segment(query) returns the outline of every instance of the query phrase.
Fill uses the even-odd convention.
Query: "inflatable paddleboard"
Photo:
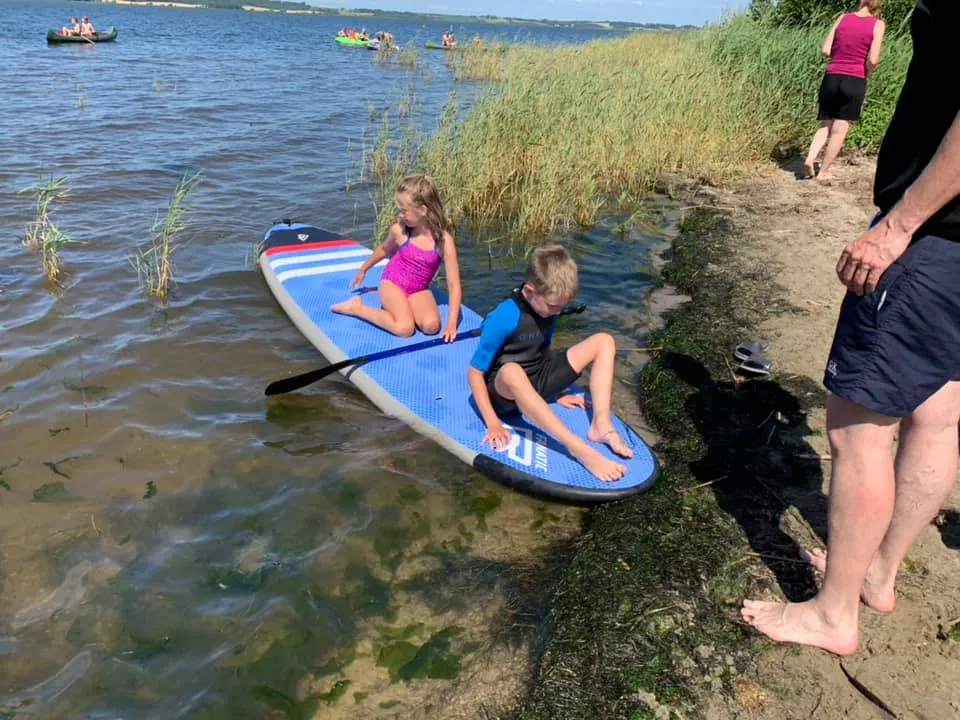
[[[482,473],[510,487],[531,494],[580,503],[615,501],[644,490],[654,483],[660,470],[650,449],[633,429],[614,415],[613,424],[633,451],[634,459],[617,458],[605,445],[594,443],[600,452],[629,466],[627,475],[616,483],[597,480],[556,441],[518,415],[503,418],[513,437],[508,448],[499,452],[480,444],[486,429],[473,401],[467,382],[467,367],[480,339],[472,332],[480,328],[483,318],[463,304],[457,341],[448,344],[418,332],[410,338],[398,338],[358,318],[334,314],[329,307],[358,292],[365,304],[379,308],[378,285],[386,259],[367,272],[363,287],[352,291],[349,284],[372,251],[354,240],[308,225],[282,223],[267,230],[259,249],[259,263],[270,290],[299,331],[332,363],[377,352],[390,356],[340,371],[383,412],[400,419]],[[576,434],[585,438],[590,419],[584,410],[562,408],[554,403],[551,407]],[[447,316],[446,296],[434,289],[442,318]],[[571,391],[589,393],[574,386]]]

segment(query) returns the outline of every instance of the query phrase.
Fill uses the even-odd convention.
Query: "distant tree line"
[[[795,26],[808,24],[812,22],[821,22],[828,17],[832,18],[843,12],[856,10],[859,5],[858,0],[752,0],[750,8],[753,15],[766,18],[778,24]],[[886,22],[889,30],[896,32],[906,29],[909,14],[916,4],[916,0],[884,0],[881,15]]]
[[[292,2],[281,0],[186,0],[195,2],[205,5],[211,8],[239,8],[244,5],[260,7],[276,10],[285,10],[289,9],[306,10],[313,10],[314,8],[304,2]]]
[[[638,23],[618,21],[601,22],[585,21],[559,21],[546,19],[536,20],[504,17],[492,15],[468,16],[393,10],[382,10],[367,8],[338,8],[317,6],[294,0],[183,0],[211,8],[220,9],[238,9],[245,5],[279,11],[290,10],[303,10],[318,14],[353,16],[374,16],[380,18],[425,18],[436,21],[456,23],[470,20],[484,22],[507,20],[519,24],[544,25],[555,27],[598,27],[603,26],[619,30],[633,30],[637,29],[662,30],[694,29],[691,25],[678,26],[666,23]],[[129,0],[129,2],[146,4],[154,0]],[[762,0],[752,0],[757,4]]]

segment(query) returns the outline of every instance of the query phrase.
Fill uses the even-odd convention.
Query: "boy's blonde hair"
[[[566,302],[576,296],[578,289],[578,269],[574,260],[562,245],[550,244],[539,247],[531,255],[525,272],[525,283],[529,285],[538,293],[549,298]]]
[[[873,15],[878,15],[882,7],[882,0],[861,0],[860,7],[867,7]]]

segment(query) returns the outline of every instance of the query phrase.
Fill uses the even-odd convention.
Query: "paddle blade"
[[[354,360],[347,360],[292,377],[283,379],[270,383],[265,390],[265,395],[270,396],[292,392],[318,381],[352,364],[360,364]]]

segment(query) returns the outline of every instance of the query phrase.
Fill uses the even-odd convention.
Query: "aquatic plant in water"
[[[174,281],[173,273],[172,256],[177,238],[187,227],[185,219],[190,210],[186,203],[187,198],[197,186],[202,173],[198,172],[191,176],[185,175],[178,182],[165,215],[157,218],[152,227],[150,245],[147,249],[138,251],[132,260],[142,287],[151,296],[161,299],[166,298]]]
[[[35,219],[26,226],[24,242],[30,249],[40,251],[43,271],[48,280],[55,284],[59,284],[62,276],[63,266],[60,250],[66,244],[74,241],[57,227],[50,218],[53,207],[61,203],[71,195],[70,190],[64,185],[66,177],[54,179],[51,177],[48,182],[24,188],[19,194],[33,194],[36,200]]]

